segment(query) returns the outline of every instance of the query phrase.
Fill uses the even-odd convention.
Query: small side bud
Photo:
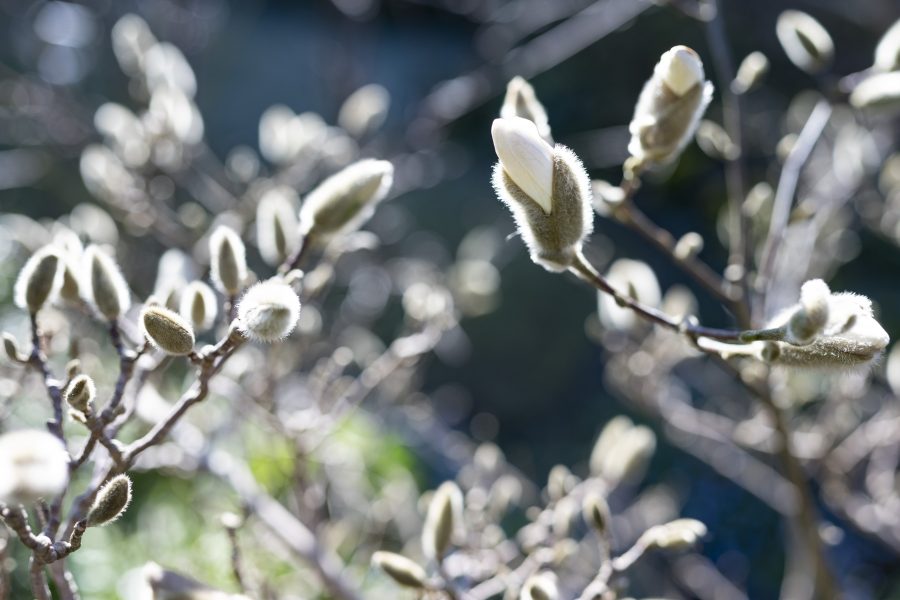
[[[890,27],[880,40],[875,50],[874,69],[881,72],[887,72],[900,70],[900,19]]]
[[[96,388],[94,382],[89,376],[83,374],[75,376],[66,388],[64,392],[65,401],[75,410],[83,414],[89,414],[96,395]]]
[[[127,475],[121,474],[108,481],[100,490],[87,516],[87,526],[103,526],[116,520],[125,512],[132,498],[132,484]]]
[[[791,62],[796,66],[807,73],[814,74],[821,72],[831,64],[834,52],[833,41],[827,31],[818,21],[808,14],[797,10],[786,10],[779,15],[776,24],[776,33],[778,40]]]
[[[182,293],[179,310],[182,317],[189,321],[195,331],[201,332],[209,330],[215,321],[218,309],[215,294],[208,285],[200,281],[194,281],[188,285]]]
[[[666,164],[675,159],[693,136],[701,117],[712,98],[713,85],[705,79],[703,64],[696,52],[685,46],[676,46],[662,55],[654,70],[653,76],[647,81],[639,97],[629,129],[632,136],[628,149],[633,158],[641,165]]]
[[[321,182],[306,198],[301,207],[299,217],[301,235],[306,236],[316,244],[323,245],[335,237],[349,233],[358,229],[371,217],[377,206],[386,196],[393,182],[394,167],[389,161],[366,159],[352,164]]]
[[[372,555],[372,564],[380,569],[400,585],[413,588],[422,589],[426,586],[427,579],[427,575],[424,569],[418,564],[406,557],[392,552],[379,551]]]
[[[247,277],[246,249],[243,242],[238,234],[230,228],[225,226],[218,226],[212,234],[209,239],[211,279],[218,290],[227,295],[235,295],[242,289]]]
[[[503,103],[500,112],[500,117],[505,119],[515,117],[521,117],[533,122],[540,136],[548,143],[553,143],[546,110],[537,98],[533,86],[523,78],[516,76],[508,83]]]
[[[190,353],[194,346],[194,334],[189,324],[175,312],[158,305],[147,305],[141,313],[140,322],[143,332],[147,340],[157,348],[170,355],[185,355]]]
[[[707,528],[702,522],[692,519],[678,519],[668,523],[651,527],[641,537],[638,543],[643,545],[647,548],[668,549],[677,550],[689,548],[695,546],[699,540],[707,534]]]
[[[603,535],[608,531],[610,520],[610,509],[605,499],[601,496],[597,494],[590,494],[585,498],[582,508],[583,517],[586,523],[598,533]]]
[[[25,264],[19,273],[14,286],[15,305],[32,313],[37,313],[49,299],[55,295],[62,283],[62,261],[56,248],[47,246],[34,253]]]
[[[520,600],[558,600],[559,594],[556,574],[546,571],[530,576],[526,581],[522,588],[520,596]]]
[[[702,250],[704,246],[704,241],[701,235],[695,232],[689,232],[679,239],[674,249],[674,255],[677,260],[684,261],[696,257]]]
[[[746,56],[739,66],[735,79],[731,82],[731,91],[738,95],[747,93],[754,90],[761,84],[768,72],[770,67],[768,59],[762,52],[756,51]]]
[[[429,505],[422,533],[422,545],[425,556],[430,560],[441,561],[450,547],[455,531],[462,527],[463,496],[461,490],[454,482],[449,481],[442,484],[436,491]]]
[[[285,338],[292,332],[298,320],[301,307],[297,294],[289,285],[275,279],[258,283],[248,289],[237,305],[237,314],[240,330],[250,338],[265,342],[274,342]]]
[[[113,258],[96,245],[89,245],[85,252],[84,259],[84,284],[81,290],[88,296],[84,299],[92,305],[99,314],[110,320],[118,318],[130,308],[131,302],[130,293],[126,282]]]
[[[810,343],[822,332],[828,321],[830,290],[821,278],[805,282],[801,288],[800,305],[788,321],[785,341],[797,345],[805,345]]]

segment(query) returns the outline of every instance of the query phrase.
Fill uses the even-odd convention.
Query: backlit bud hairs
[[[146,339],[156,347],[166,353],[172,355],[187,355],[193,350],[194,342],[194,334],[190,325],[179,315],[173,311],[158,305],[147,305],[141,313],[140,324]]]
[[[279,265],[287,256],[292,253],[299,239],[298,224],[296,214],[298,201],[297,194],[293,189],[285,186],[280,186],[269,190],[264,193],[257,208],[256,221],[257,243],[263,259],[268,265]]]
[[[215,294],[208,285],[200,281],[194,281],[187,286],[181,295],[179,310],[181,316],[188,320],[196,331],[201,332],[210,329],[215,321],[218,309]]]
[[[378,203],[384,199],[392,185],[394,169],[391,163],[383,160],[365,159],[352,164],[321,182],[306,198],[301,207],[299,217],[301,234],[321,245],[329,241],[334,237],[354,231],[364,224],[372,215]]]
[[[96,245],[91,245],[86,249],[83,259],[83,281],[81,288],[87,302],[92,305],[99,314],[111,320],[118,318],[130,308],[131,304],[130,293],[126,282],[113,258]]]
[[[654,72],[641,91],[629,129],[632,137],[628,147],[629,152],[641,165],[664,164],[674,160],[692,137],[700,118],[711,100],[713,92],[713,85],[705,79],[703,64],[696,52],[685,46],[676,46],[663,54],[655,67]]]
[[[499,161],[493,170],[493,185],[498,196],[510,210],[533,261],[551,271],[563,271],[571,265],[593,227],[590,181],[579,159],[566,147],[559,145],[553,147],[542,139],[534,122],[520,117],[495,119],[492,128],[492,136]]]
[[[69,384],[66,388],[63,395],[66,402],[75,410],[86,415],[90,410],[93,402],[96,396],[96,388],[94,382],[89,376],[81,374],[76,376]]]
[[[833,41],[825,28],[813,17],[803,12],[794,10],[786,10],[780,14],[776,23],[776,34],[781,45],[791,62],[800,69],[812,74],[820,72],[829,66],[832,60],[834,51]]]
[[[211,278],[217,289],[224,294],[235,295],[242,289],[247,277],[246,253],[244,243],[235,231],[228,227],[220,225],[213,232],[209,239],[210,255]]]
[[[59,254],[59,250],[51,246],[46,246],[33,254],[25,264],[19,273],[14,286],[14,296],[16,305],[32,313],[37,313],[47,301],[51,299],[58,291],[62,283],[63,272],[64,268],[63,261]]]
[[[423,552],[428,559],[434,561],[441,561],[449,548],[456,532],[462,530],[463,497],[460,489],[452,480],[442,484],[435,492],[429,504],[425,522],[422,533],[422,546]]]
[[[237,305],[237,315],[240,329],[250,338],[265,342],[275,342],[287,337],[293,330],[298,320],[301,306],[299,298],[294,290],[288,285],[277,279],[257,283],[248,289]]]
[[[100,489],[87,517],[87,526],[100,526],[108,524],[116,520],[124,513],[132,498],[132,487],[131,480],[125,474],[120,474],[109,481]]]
[[[551,132],[546,111],[537,98],[534,89],[531,84],[521,77],[516,76],[508,83],[504,100],[500,112],[500,118],[520,117],[532,121],[535,125],[539,134],[544,140],[551,144],[553,143]]]

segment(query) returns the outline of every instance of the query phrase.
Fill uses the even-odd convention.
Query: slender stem
[[[41,346],[41,336],[36,313],[30,313],[30,321],[33,347],[29,361],[41,372],[48,395],[51,401],[53,412],[53,419],[47,422],[47,429],[65,445],[65,438],[63,430],[63,409],[62,392],[58,381],[53,378]]]
[[[33,555],[30,559],[30,579],[31,587],[35,600],[51,600],[50,592],[43,568],[43,564]]]

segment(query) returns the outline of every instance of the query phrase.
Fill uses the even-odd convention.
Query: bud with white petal
[[[520,117],[532,121],[535,125],[539,134],[544,140],[551,144],[553,143],[547,114],[545,109],[536,96],[534,89],[531,84],[521,77],[517,76],[508,83],[503,103],[500,112],[500,118]]]
[[[193,71],[180,49],[166,41],[154,45],[148,49],[144,58],[144,74],[147,88],[152,91],[163,86],[167,86],[181,90],[186,95],[192,98],[196,92],[196,79]]]
[[[801,288],[800,305],[791,316],[787,324],[787,333],[784,341],[797,345],[805,345],[810,343],[820,334],[827,323],[829,315],[829,306],[830,290],[825,282],[820,279],[806,281]]]
[[[136,15],[130,13],[122,16],[114,25],[111,32],[112,47],[115,56],[124,73],[132,76],[136,76],[142,73],[146,54],[149,49],[158,43],[145,20]]]
[[[628,148],[630,154],[642,165],[665,164],[675,159],[691,138],[712,97],[713,85],[705,79],[703,64],[696,52],[685,46],[676,46],[663,54],[654,69],[653,75],[644,86],[638,100],[629,129],[632,136]]]
[[[831,64],[834,52],[833,41],[827,31],[818,21],[808,14],[797,10],[786,10],[779,15],[776,24],[776,34],[781,45],[788,57],[795,66],[808,73],[813,74],[821,72]]]
[[[571,265],[593,227],[590,181],[579,159],[566,147],[559,145],[552,147],[542,139],[534,123],[521,117],[495,119],[492,129],[494,144],[499,160],[493,172],[493,184],[498,196],[511,211],[533,261],[551,271],[563,271]]]
[[[277,279],[257,283],[248,289],[237,305],[237,315],[241,331],[251,338],[265,342],[275,342],[287,337],[293,330],[298,320],[301,306],[299,298],[294,290],[288,285]]]
[[[386,88],[377,84],[370,84],[362,87],[353,92],[343,103],[339,111],[337,121],[339,125],[351,135],[355,137],[360,137],[379,128],[384,122],[387,116],[390,105],[390,95]]]

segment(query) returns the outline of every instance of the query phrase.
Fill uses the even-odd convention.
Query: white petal
[[[696,85],[704,80],[704,70],[701,60],[695,51],[685,46],[681,45],[674,47],[662,55],[656,68],[657,72],[672,91],[681,96]]]
[[[518,117],[494,119],[492,127],[492,135],[496,153],[505,171],[514,182],[549,214],[552,210],[553,148],[542,139],[534,123],[526,119]]]

